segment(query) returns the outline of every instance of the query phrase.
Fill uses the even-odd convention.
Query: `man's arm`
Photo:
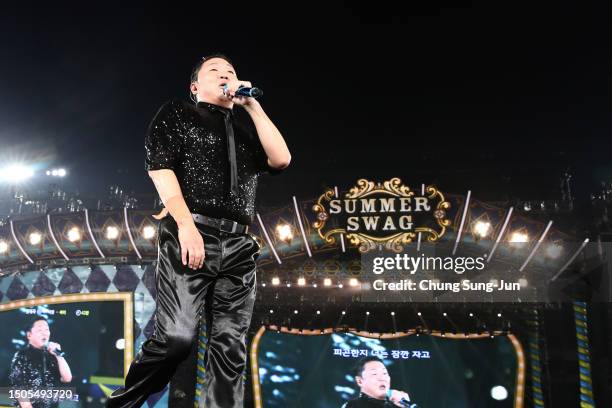
[[[58,363],[59,370],[60,374],[60,380],[64,383],[68,383],[72,381],[72,375],[71,370],[65,358],[64,357],[56,356]]]
[[[243,107],[250,116],[256,128],[259,139],[268,159],[267,160],[269,166],[276,169],[283,169],[287,167],[291,160],[291,156],[284,139],[280,132],[266,114],[258,101],[252,97],[236,96],[235,93],[240,86],[252,87],[251,83],[247,81],[232,80],[227,84],[227,97],[235,104]]]
[[[190,211],[185,201],[177,178],[173,170],[166,169],[148,171],[149,176],[151,177],[162,202],[167,210],[176,222],[179,228],[179,239],[181,250],[182,263],[193,269],[199,269],[203,264],[205,255],[203,238],[196,227]]]
[[[58,363],[58,367],[60,375],[61,382],[65,383],[69,383],[72,379],[72,375],[71,370],[67,362],[64,357],[59,356],[56,352],[57,350],[61,350],[60,344],[53,342],[49,342],[48,349],[49,353],[56,357]]]
[[[268,157],[268,163],[270,167],[281,169],[286,168],[289,164],[291,160],[291,155],[284,139],[280,132],[264,111],[259,102],[251,98],[249,102],[243,105],[245,109],[252,119],[257,131],[261,143]]]

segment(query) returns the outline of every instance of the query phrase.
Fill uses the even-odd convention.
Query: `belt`
[[[233,233],[248,233],[248,226],[243,224],[238,223],[234,221],[222,218],[220,219],[206,216],[196,213],[192,213],[192,216],[195,222],[219,229],[221,231]]]

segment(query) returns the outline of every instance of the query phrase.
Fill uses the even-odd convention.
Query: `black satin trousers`
[[[125,387],[115,391],[107,401],[107,407],[140,407],[150,394],[158,392],[165,387],[181,363],[189,356],[198,337],[200,317],[205,316],[207,329],[207,343],[205,359],[205,377],[199,404],[208,408],[243,408],[244,383],[247,355],[246,336],[250,323],[255,299],[256,283],[256,262],[260,249],[255,239],[247,233],[239,234],[220,231],[212,227],[195,223],[204,240],[205,256],[202,268],[194,270],[182,264],[177,225],[172,217],[167,216],[160,221],[158,231],[158,261],[156,274],[157,302],[154,331],[151,337],[145,342],[131,365],[125,381]]]

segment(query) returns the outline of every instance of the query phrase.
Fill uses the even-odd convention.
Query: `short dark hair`
[[[384,364],[383,360],[378,357],[374,356],[369,356],[371,357],[365,357],[360,359],[356,364],[354,369],[354,373],[355,377],[358,376],[362,376],[362,374],[366,364],[370,362],[379,362],[384,365]]]
[[[203,64],[208,60],[215,58],[219,58],[224,60],[228,62],[229,64],[233,66],[233,64],[231,60],[225,54],[219,53],[215,53],[204,57],[196,64],[192,70],[190,78],[190,84],[197,81],[198,75],[199,72]]]
[[[48,324],[49,324],[48,320],[45,317],[41,316],[37,316],[30,319],[30,321],[28,323],[26,332],[31,332],[36,322],[40,321],[44,321]]]

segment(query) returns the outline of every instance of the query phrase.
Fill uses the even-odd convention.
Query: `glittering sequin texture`
[[[61,385],[59,368],[57,358],[49,353],[40,349],[28,345],[14,354],[10,367],[9,378],[11,389],[16,390],[56,389]],[[33,408],[48,408],[57,407],[58,403],[57,399],[49,398],[31,399]],[[14,406],[18,406],[16,400]]]
[[[145,170],[171,169],[175,172],[188,208],[193,212],[219,218],[226,218],[245,224],[251,224],[255,211],[255,204],[258,176],[264,173],[277,174],[281,171],[268,166],[266,154],[255,132],[249,130],[232,117],[235,138],[238,181],[238,195],[230,192],[230,164],[228,159],[227,138],[224,121],[224,115],[228,110],[219,106],[201,102],[194,106],[182,101],[172,100],[162,106],[150,124],[145,140],[146,157]]]

